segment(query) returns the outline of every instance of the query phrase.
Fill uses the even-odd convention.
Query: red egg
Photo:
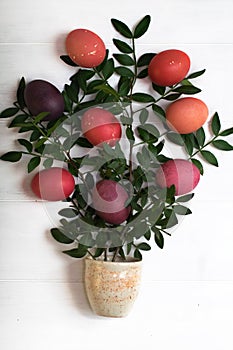
[[[166,50],[159,53],[153,57],[149,64],[148,69],[148,73],[150,78],[152,82],[160,86],[170,86],[180,82],[180,81],[184,79],[190,68],[190,60],[188,55],[182,51],[175,49],[169,49],[171,50]]]
[[[175,195],[180,195],[188,193],[192,191],[197,185],[200,179],[200,172],[198,168],[191,162],[187,160],[179,159],[173,159],[168,161],[161,165],[156,174],[156,181],[158,185],[162,188],[171,187],[169,186],[175,185],[176,190]]]
[[[74,190],[75,186],[75,182],[73,176],[65,169],[58,167],[52,167],[54,168],[45,169],[39,172],[34,176],[32,180],[31,185],[32,190],[37,197],[44,200],[53,201],[58,201],[66,199]]]
[[[66,49],[68,54],[72,61],[79,65],[83,67],[90,68],[95,67],[102,63],[104,59],[106,54],[106,50],[105,45],[101,38],[98,35],[91,31],[86,29],[78,29],[71,31],[68,35],[66,39]]]
[[[125,207],[125,203],[128,198],[128,194],[124,188],[118,183],[112,180],[100,180],[96,185],[93,190],[92,195],[93,206],[96,211],[97,215],[107,222],[113,224],[120,224],[126,220],[130,214],[131,208],[130,206]]]
[[[101,108],[91,108],[84,113],[82,117],[81,124],[81,128],[84,135],[92,145],[97,146],[95,145],[100,145],[104,142],[109,144],[112,148],[121,137],[121,126],[119,122],[115,116],[110,112]]]

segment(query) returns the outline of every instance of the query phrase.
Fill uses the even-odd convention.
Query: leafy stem
[[[205,148],[209,145],[213,143],[217,138],[219,135],[214,136],[210,141],[209,141],[202,146],[200,146],[198,150],[193,153],[189,158],[190,159],[192,158],[199,153]]]

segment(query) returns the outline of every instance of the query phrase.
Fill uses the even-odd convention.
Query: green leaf
[[[221,124],[219,116],[217,112],[216,112],[213,117],[211,123],[211,128],[215,136],[216,134],[216,137],[219,133],[221,128]]]
[[[125,54],[113,54],[114,58],[122,65],[126,66],[130,66],[134,65],[134,61],[129,55]]]
[[[168,132],[170,133],[166,133],[168,134],[166,135],[169,140],[174,143],[178,145],[182,146],[184,145],[184,141],[180,134],[173,132]]]
[[[151,237],[151,232],[149,229],[144,235],[145,239],[149,241]]]
[[[164,155],[161,154],[157,156],[157,159],[159,163],[164,163],[169,160],[172,159]]]
[[[220,150],[227,151],[231,151],[233,150],[233,146],[224,140],[216,140],[212,142],[212,145],[216,148]]]
[[[138,60],[137,63],[137,67],[139,67],[148,66],[153,57],[157,54],[154,53],[148,53],[141,55]]]
[[[62,209],[57,213],[61,216],[68,218],[73,218],[77,216],[77,213],[71,208],[65,208],[63,209]]]
[[[127,96],[127,95],[129,92],[131,88],[131,82],[132,82],[131,78],[121,76],[118,83],[118,91],[120,96]]]
[[[109,239],[110,238],[108,233],[106,231],[102,231],[101,233],[101,231],[97,234],[96,239],[96,245],[101,248],[105,248]]]
[[[110,58],[105,64],[102,70],[102,73],[104,77],[105,80],[106,78],[106,80],[112,76],[114,72],[114,62],[112,58]]]
[[[72,79],[77,81],[81,89],[85,92],[86,92],[87,88],[87,81],[92,78],[95,73],[96,72],[86,69],[79,69],[79,70]]]
[[[107,98],[105,97],[114,96],[114,99],[110,101],[112,102],[115,101],[119,100],[118,99],[118,95],[116,91],[110,86],[106,84],[102,84],[100,85],[95,87],[95,90],[99,90],[99,93],[102,93],[104,98],[104,100]],[[98,101],[96,97],[95,100],[99,102],[103,102],[103,101]],[[107,101],[104,101],[105,102]]]
[[[17,112],[18,114],[19,108],[15,107],[11,107],[9,108],[8,108],[2,111],[0,115],[0,118],[6,118],[14,116]]]
[[[145,124],[149,116],[149,114],[148,110],[144,108],[145,109],[142,109],[139,115],[139,120],[141,124]]]
[[[144,242],[142,243],[141,243],[137,245],[137,249],[145,251],[147,251],[151,250],[151,248],[149,244]]]
[[[205,141],[205,132],[202,126],[201,128],[199,128],[196,132],[196,138],[200,147],[202,147],[204,145]]]
[[[202,156],[206,161],[212,165],[216,166],[217,168],[218,166],[218,162],[216,158],[213,153],[209,151],[204,150],[200,152]]]
[[[138,249],[135,249],[134,254],[134,258],[140,260],[142,260],[142,255]]]
[[[96,258],[101,256],[105,250],[104,248],[95,248],[95,252],[94,257]]]
[[[150,143],[148,146],[148,150],[151,152],[152,152],[153,155],[157,156],[162,150],[164,146],[164,142],[163,141],[161,142],[155,146],[155,145]]]
[[[92,233],[90,232],[88,232],[84,234],[79,240],[80,244],[81,244],[88,247],[93,247],[94,244],[95,246],[95,242],[92,236]]]
[[[63,234],[60,230],[56,228],[52,228],[50,231],[52,236],[53,236],[54,239],[60,243],[65,244],[70,244],[74,242],[74,241]]]
[[[158,228],[154,227],[152,227],[152,229],[154,233],[154,238],[155,242],[159,248],[163,249],[164,245],[164,238],[162,234]]]
[[[170,228],[174,226],[178,223],[178,220],[174,211],[169,209],[166,211],[170,214],[166,215],[165,225],[162,225],[163,228]]]
[[[147,31],[150,24],[151,19],[150,15],[146,15],[136,26],[134,30],[133,36],[137,39],[138,38],[142,36]]]
[[[187,215],[192,213],[190,209],[182,205],[175,205],[174,208],[173,207],[175,213],[179,215]]]
[[[233,127],[226,129],[222,131],[219,135],[222,136],[228,136],[232,134],[233,134]]]
[[[175,194],[176,190],[175,185],[171,185],[171,186],[167,188],[166,198],[166,202],[170,204],[174,203],[175,201]]]
[[[31,133],[30,140],[32,142],[33,142],[39,139],[41,135],[40,131],[36,129],[37,130],[35,130]]]
[[[131,47],[126,43],[118,39],[113,39],[113,42],[116,47],[117,47],[120,52],[125,53],[133,53],[133,51],[132,47]]]
[[[203,69],[203,70],[192,73],[189,75],[188,75],[187,79],[192,79],[200,76],[205,73],[206,69]]]
[[[149,132],[143,127],[138,127],[137,130],[140,138],[145,142],[149,143],[153,143],[157,141],[158,139],[158,138]]]
[[[85,179],[85,181],[89,189],[92,189],[94,185],[94,179],[92,174],[91,173],[87,173]]]
[[[128,68],[121,66],[120,67],[116,67],[115,70],[115,72],[119,75],[124,77],[128,77],[130,78],[134,77],[134,75],[133,71]]]
[[[148,75],[148,69],[146,68],[142,70],[138,73],[137,78],[140,79],[146,78]]]
[[[78,96],[79,86],[76,88],[73,87],[73,85],[69,85],[65,84],[65,88],[64,86],[67,95],[69,99],[73,102],[78,103]]]
[[[72,61],[70,57],[67,55],[62,55],[61,54],[60,59],[68,65],[70,66],[77,67],[78,65]]]
[[[119,20],[115,19],[111,19],[111,22],[116,31],[117,31],[123,36],[127,38],[133,38],[133,34],[132,33],[126,24]]]
[[[81,147],[88,148],[93,148],[93,146],[87,139],[83,137],[79,137],[76,142],[77,145]]]
[[[102,80],[98,79],[96,80],[94,80],[90,82],[87,86],[86,94],[87,92],[87,94],[91,94],[96,93],[96,87],[101,85],[102,84]]]
[[[173,101],[177,99],[181,96],[181,93],[172,93],[170,94],[165,96],[162,98],[168,101]]]
[[[34,123],[36,124],[42,121],[45,117],[49,115],[49,112],[42,112],[40,113],[34,117]]]
[[[55,159],[52,158],[48,158],[44,160],[43,164],[44,168],[49,169],[47,168],[51,168],[53,164],[53,160]]]
[[[194,147],[198,149],[199,149],[199,145],[197,141],[196,136],[195,137],[194,133],[189,133],[191,134],[187,134],[181,135],[184,141],[186,150],[190,156],[192,156]]]
[[[83,245],[79,244],[78,248],[70,249],[72,250],[63,251],[63,253],[71,257],[76,258],[83,258],[87,253],[87,247]]]
[[[191,200],[194,196],[194,193],[192,193],[190,194],[184,195],[180,197],[177,198],[177,202],[187,202]]]
[[[152,124],[148,123],[145,124],[140,127],[139,125],[138,129],[142,129],[145,130],[151,135],[155,138],[158,139],[160,137],[160,133],[158,129]]]
[[[187,86],[194,85],[186,78],[184,79],[179,83],[182,85],[187,85],[185,86],[189,85]]]
[[[17,101],[21,109],[23,109],[25,106],[24,93],[25,87],[26,85],[24,77],[22,77],[20,81],[18,86],[16,95],[17,97]]]
[[[136,93],[132,94],[132,99],[135,101],[144,103],[155,102],[155,101],[154,97],[148,94],[144,93]]]
[[[33,149],[33,146],[32,145],[28,140],[24,139],[18,139],[17,141],[23,146],[26,148],[29,153],[31,153]]]
[[[96,72],[91,69],[79,69],[78,72],[73,75],[70,79],[72,81],[77,81],[80,74],[81,74],[86,81],[90,80],[95,74],[95,73]],[[105,62],[106,64],[106,61]]]
[[[28,120],[28,116],[24,114],[19,114],[21,115],[17,115],[11,122],[8,127],[8,128],[17,127],[21,126],[23,122],[24,123],[26,120],[27,118]]]
[[[175,92],[177,92],[181,94],[191,95],[196,94],[202,91],[198,88],[192,85],[182,85],[184,86],[180,86],[173,90]]]
[[[4,154],[0,157],[1,160],[6,161],[13,162],[17,162],[21,159],[22,155],[22,152],[15,151],[12,151],[8,152]]]
[[[64,100],[65,106],[65,112],[72,113],[72,108],[73,104],[71,100],[70,100],[66,91],[63,91],[62,94]]]
[[[152,108],[154,112],[160,119],[160,120],[164,122],[166,120],[166,116],[165,111],[161,108],[163,107],[158,106],[157,104],[153,104]]]
[[[152,86],[155,91],[161,95],[161,96],[165,94],[166,88],[166,87],[155,85],[157,84],[152,83]]]
[[[128,139],[131,143],[134,143],[135,140],[134,133],[131,127],[129,125],[126,129],[126,135]]]
[[[204,169],[202,163],[198,160],[194,158],[191,158],[192,163],[199,169],[201,175],[205,174],[204,173]]]
[[[32,172],[37,166],[39,166],[41,159],[41,158],[37,156],[32,158],[31,158],[29,162],[28,163],[27,170],[28,168],[28,173]]]

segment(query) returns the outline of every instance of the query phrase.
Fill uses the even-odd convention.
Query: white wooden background
[[[164,251],[155,248],[144,256],[144,268],[141,292],[132,312],[126,319],[108,319],[93,315],[88,306],[83,287],[82,262],[64,256],[61,251],[64,247],[50,238],[49,231],[56,219],[52,214],[61,204],[43,204],[34,200],[28,186],[30,179],[27,175],[23,164],[0,163],[0,348],[5,350],[74,349],[133,348],[137,350],[142,348],[166,350],[175,349],[183,350],[209,349],[214,350],[233,349],[233,227],[232,223],[233,203],[233,153],[218,153],[220,168],[206,167],[206,176],[202,178],[191,206],[194,215],[186,217],[174,232],[172,237],[166,239]],[[97,32],[109,47],[115,33],[109,21],[112,17],[120,19],[132,25],[146,14],[153,16],[149,32],[139,42],[141,51],[158,51],[169,48],[181,48],[191,56],[193,71],[206,68],[206,74],[197,81],[203,92],[199,95],[208,105],[211,115],[217,110],[221,116],[223,127],[233,126],[232,93],[233,69],[233,0],[178,0],[110,1],[42,0],[38,1],[22,0],[0,0],[0,110],[8,107],[14,99],[15,88],[21,76],[25,76],[28,80],[38,78],[47,79],[60,88],[67,82],[74,70],[60,61],[59,55],[64,53],[64,37],[72,29],[84,27]],[[7,120],[0,120],[0,153],[14,149],[16,133],[6,128]],[[233,143],[233,137],[228,140]]]

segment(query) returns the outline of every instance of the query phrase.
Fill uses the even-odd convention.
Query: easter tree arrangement
[[[164,236],[171,235],[170,229],[176,225],[182,216],[192,214],[187,204],[194,196],[193,191],[204,172],[204,163],[218,167],[218,161],[212,150],[229,151],[233,148],[224,138],[233,134],[233,127],[223,130],[217,111],[213,116],[209,116],[208,108],[202,100],[196,97],[201,91],[195,84],[195,79],[204,74],[205,69],[190,73],[190,58],[185,52],[176,49],[138,54],[136,46],[137,40],[145,34],[149,26],[151,18],[148,14],[138,22],[132,30],[120,20],[112,19],[111,22],[118,35],[112,40],[116,53],[111,54],[100,37],[88,29],[77,29],[67,34],[66,42],[66,53],[60,57],[64,63],[72,66],[75,71],[61,93],[52,83],[39,79],[28,82],[22,77],[17,87],[16,100],[12,106],[1,112],[0,118],[11,118],[7,128],[15,128],[20,136],[17,140],[18,149],[1,155],[2,161],[17,162],[26,157],[28,173],[35,172],[31,182],[32,191],[36,197],[45,201],[64,201],[64,209],[59,211],[60,221],[59,227],[50,229],[55,240],[70,247],[63,252],[73,258],[83,258],[87,256],[94,260],[114,261],[127,260],[129,256],[141,261],[143,252],[151,250],[151,240],[161,249],[164,245]],[[210,128],[204,128],[208,119]]]

